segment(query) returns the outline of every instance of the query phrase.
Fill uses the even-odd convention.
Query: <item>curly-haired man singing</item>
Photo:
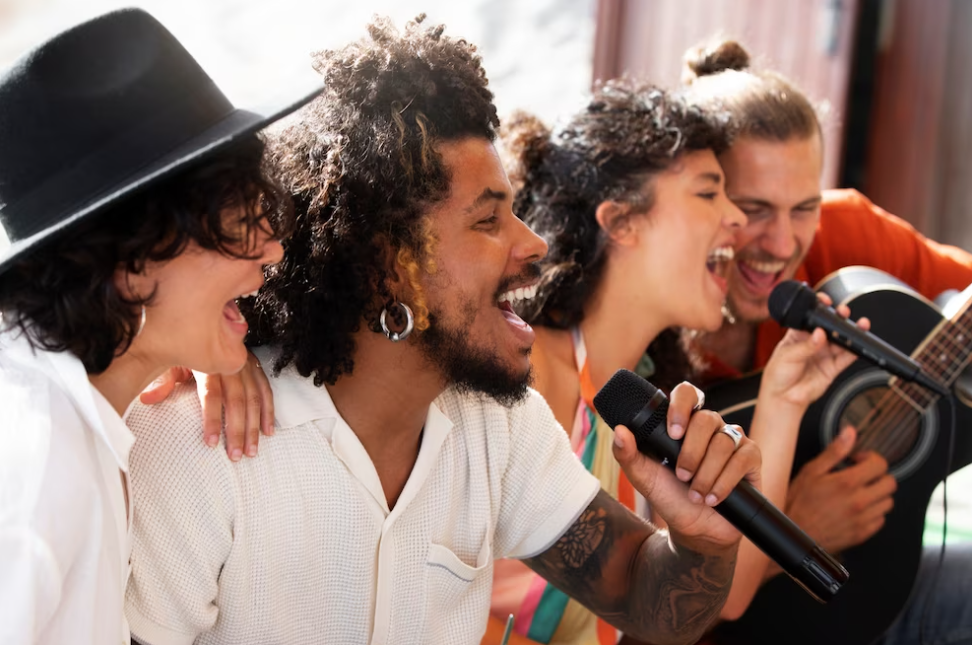
[[[134,493],[138,507],[127,609],[135,638],[142,643],[477,643],[486,629],[494,558],[516,557],[627,633],[659,643],[692,643],[716,617],[728,591],[740,535],[711,509],[744,477],[758,482],[759,451],[745,438],[736,450],[717,414],[692,411],[698,395],[688,384],[673,390],[668,432],[686,439],[678,465],[692,489],[636,451],[632,435],[619,426],[614,453],[634,485],[670,523],[670,533],[658,532],[607,495],[576,458],[546,403],[528,387],[533,330],[513,312],[512,303],[533,296],[546,246],[512,212],[512,189],[493,146],[498,120],[476,48],[419,22],[399,33],[383,20],[370,25],[370,38],[314,57],[328,90],[270,143],[270,154],[296,201],[297,228],[248,315],[259,359],[271,374],[277,430],[263,441],[260,458],[236,463],[201,442],[202,420],[196,393],[185,386],[163,405],[135,408],[129,419],[139,438],[131,458]],[[164,424],[169,433],[142,432]]]

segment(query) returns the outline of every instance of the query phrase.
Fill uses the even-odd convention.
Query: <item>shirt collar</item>
[[[381,484],[370,458],[357,436],[337,410],[325,386],[315,386],[312,378],[301,376],[292,365],[282,370],[279,376],[268,375],[274,399],[275,423],[278,429],[291,428],[313,422],[336,454],[364,485],[387,514],[388,510]],[[395,508],[405,508],[421,486],[436,460],[440,449],[454,426],[453,422],[432,402],[427,413],[420,452],[411,476]],[[276,355],[275,349],[262,347],[253,351],[262,365],[271,366]]]

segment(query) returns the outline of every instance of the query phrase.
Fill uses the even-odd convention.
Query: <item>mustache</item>
[[[496,292],[496,298],[516,286],[525,284],[536,280],[540,278],[542,274],[541,268],[539,262],[533,262],[525,265],[519,273],[506,277],[501,280],[500,285]]]
[[[759,262],[776,262],[781,261],[789,263],[802,256],[802,249],[797,248],[791,256],[785,258],[776,256],[772,254],[761,251],[743,252],[735,252],[734,261],[743,261],[743,260]]]

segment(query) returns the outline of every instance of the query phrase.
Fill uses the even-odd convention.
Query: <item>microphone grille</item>
[[[646,406],[657,390],[655,386],[629,370],[619,369],[601,389],[594,399],[594,405],[598,413],[611,428],[619,424],[628,425],[636,414]]]
[[[779,324],[787,328],[804,329],[806,314],[817,306],[818,301],[814,291],[804,283],[793,280],[787,280],[782,282],[774,288],[769,297],[768,306],[770,314]]]

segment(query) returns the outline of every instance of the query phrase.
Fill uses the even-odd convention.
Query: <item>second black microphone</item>
[[[748,482],[743,480],[715,509],[814,597],[824,603],[834,596],[849,577],[848,572],[831,556]],[[627,370],[619,370],[595,396],[594,406],[605,422],[613,428],[619,424],[626,426],[634,435],[639,451],[657,459],[674,471],[681,447],[681,440],[672,439],[667,432],[668,399],[663,393],[641,377]]]

